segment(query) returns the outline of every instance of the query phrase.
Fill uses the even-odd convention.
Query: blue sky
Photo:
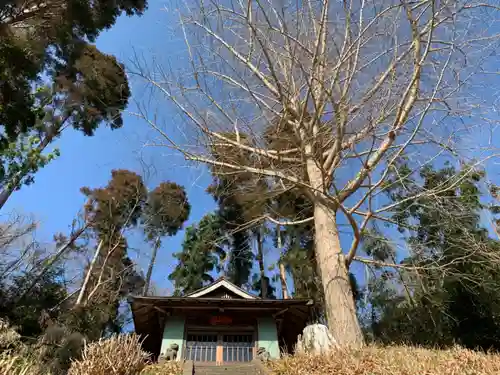
[[[192,211],[188,224],[196,222],[206,213],[214,209],[215,205],[212,198],[204,192],[211,178],[202,167],[194,168],[186,165],[180,156],[166,149],[144,146],[155,137],[144,121],[130,115],[124,114],[125,123],[122,129],[111,131],[106,128],[99,129],[94,137],[86,137],[70,129],[53,145],[60,148],[61,156],[36,174],[34,185],[24,187],[13,195],[3,210],[3,216],[14,210],[33,215],[41,223],[37,235],[40,241],[51,241],[52,235],[57,232],[68,233],[72,221],[84,203],[84,198],[80,191],[81,186],[97,187],[105,185],[109,179],[111,170],[121,168],[129,169],[143,174],[145,164],[152,166],[151,175],[146,177],[146,183],[152,188],[162,181],[171,180],[185,186],[192,206]],[[182,56],[184,49],[183,43],[171,38],[178,22],[174,9],[165,9],[165,3],[157,0],[151,0],[147,12],[141,17],[121,17],[113,28],[101,35],[97,42],[98,48],[103,52],[115,55],[122,63],[129,64],[136,51],[146,59],[169,56],[174,70],[183,66],[185,62]],[[166,292],[172,289],[167,277],[175,264],[171,254],[180,249],[183,233],[164,240],[153,276],[154,282]],[[147,253],[149,247],[138,233],[128,240],[131,247]],[[179,118],[177,114],[170,111],[166,104],[160,110],[163,119],[173,125]],[[140,83],[133,79],[131,81],[133,98],[140,102],[143,98]],[[145,269],[147,259],[141,256],[138,260],[141,268]],[[132,113],[136,109],[132,100],[129,109]],[[361,271],[361,267],[356,267],[356,272]],[[349,241],[345,236],[342,241]]]
[[[109,179],[111,170],[121,168],[129,169],[143,174],[143,164],[154,166],[154,170],[145,182],[152,188],[162,180],[172,180],[186,187],[192,207],[192,211],[189,223],[198,221],[204,214],[215,207],[213,200],[204,191],[211,178],[199,168],[194,169],[184,166],[181,158],[166,154],[166,150],[144,146],[147,140],[151,140],[151,132],[145,122],[125,113],[125,123],[122,129],[112,131],[106,128],[99,129],[94,137],[85,137],[70,128],[53,146],[60,148],[61,156],[36,174],[34,184],[24,187],[13,195],[3,210],[2,215],[15,211],[33,215],[41,223],[36,237],[41,241],[51,241],[53,234],[57,232],[69,233],[71,223],[84,203],[84,197],[79,191],[82,186],[97,187],[105,185]],[[121,17],[113,28],[102,34],[97,41],[98,48],[103,52],[115,55],[121,62],[128,63],[132,58],[134,49],[143,52],[145,57],[164,52],[169,33],[168,27],[174,25],[173,14],[162,10],[164,3],[156,0],[151,0],[148,9],[143,17]],[[176,237],[164,240],[153,279],[155,283],[164,288],[170,288],[167,277],[173,263],[171,253],[180,249],[183,233],[179,233]],[[139,232],[130,241],[130,246],[148,252],[149,246],[143,242]],[[132,83],[133,96],[140,93],[140,89]],[[172,118],[167,110],[163,112],[164,118]],[[140,266],[145,267],[143,256],[139,261]],[[132,101],[128,109],[135,110]],[[176,47],[170,43],[169,50]]]

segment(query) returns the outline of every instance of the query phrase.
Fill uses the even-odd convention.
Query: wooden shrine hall
[[[138,296],[129,298],[136,332],[143,338],[143,349],[153,354],[154,359],[172,354],[172,348],[176,348],[175,353],[175,360],[192,360],[196,362],[212,362],[216,364],[235,362],[248,362],[256,358],[257,352],[265,350],[270,358],[278,358],[284,352],[292,353],[297,339],[310,319],[313,301],[300,299],[263,299],[251,294],[231,283],[226,278],[221,278],[201,289],[182,297]]]

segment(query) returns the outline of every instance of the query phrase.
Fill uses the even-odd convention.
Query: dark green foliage
[[[281,233],[283,245],[283,254],[281,259],[292,278],[294,283],[294,289],[293,298],[312,298],[315,302],[314,315],[321,318],[324,314],[324,298],[321,280],[318,272],[314,248],[313,228],[306,225],[301,226],[287,227]]]
[[[282,256],[281,260],[292,277],[294,284],[294,298],[312,298],[315,302],[315,316],[323,316],[323,303],[324,299],[321,281],[318,271],[314,247],[314,222],[310,222],[299,225],[281,227],[275,235],[275,242],[281,242],[282,248]],[[313,212],[313,208],[309,201],[301,194],[297,191],[291,190],[276,198],[274,202],[274,210],[284,217],[290,220],[301,220],[312,216]]]
[[[190,208],[184,188],[172,182],[164,182],[148,193],[141,177],[135,173],[127,170],[114,170],[110,181],[105,187],[96,189],[82,188],[83,193],[89,198],[85,207],[87,219],[98,241],[104,243],[90,277],[89,286],[85,292],[90,300],[85,304],[99,312],[100,326],[100,334],[120,333],[124,316],[120,311],[121,301],[131,294],[147,293],[156,255],[160,242],[160,238],[165,235],[175,235],[189,216]],[[136,227],[139,223],[143,225],[143,229],[149,242],[154,240],[154,252],[145,278],[136,271],[133,263],[127,255],[127,243],[123,230]],[[201,223],[200,230],[208,239],[213,237],[206,228],[210,223]],[[106,280],[106,286],[98,286],[101,281]],[[98,293],[92,294],[92,290],[98,288]]]
[[[169,280],[173,281],[176,295],[183,295],[198,290],[208,283],[213,282],[213,278],[210,273],[219,268],[219,261],[224,260],[226,255],[223,249],[220,245],[221,241],[221,225],[220,218],[215,214],[210,214],[203,217],[197,225],[192,225],[186,229],[185,236],[182,246],[182,251],[173,255],[179,261],[173,272],[169,276]]]
[[[38,39],[47,43],[67,43],[75,39],[87,39],[93,42],[101,31],[113,26],[118,16],[123,12],[130,16],[142,14],[148,4],[144,1],[117,1],[101,0],[97,1],[81,0],[65,0],[62,4],[58,2],[53,3],[35,2],[25,3],[12,0],[6,0],[0,6],[1,23],[10,26],[22,22],[35,26],[32,32]],[[43,24],[37,23],[43,19]]]
[[[36,123],[37,113],[33,108],[34,104],[34,97],[29,82],[36,79],[38,71],[36,63],[32,61],[22,48],[12,44],[0,34],[0,125],[3,125],[4,133],[0,139],[0,150],[5,149],[10,141],[16,139],[19,134],[28,130],[28,128]]]
[[[92,41],[97,37],[100,31],[110,28],[116,21],[117,17],[123,12],[129,16],[141,14],[146,9],[147,2],[139,0],[112,1],[106,0],[92,1],[84,0],[69,0],[66,20],[72,20],[66,24],[69,29],[73,30],[74,36],[85,37]]]
[[[63,306],[56,308],[67,296],[65,285],[61,282],[63,272],[62,268],[54,267],[43,275],[29,292],[23,295],[24,290],[32,285],[33,278],[38,276],[38,270],[33,270],[27,273],[16,275],[9,280],[4,280],[0,286],[0,315],[10,321],[12,325],[17,326],[20,334],[25,338],[36,339],[43,331],[40,320],[43,312],[51,310],[51,316],[56,317],[61,313]],[[24,296],[19,300],[20,294]]]
[[[385,342],[409,342],[414,344],[434,346],[448,346],[456,343],[471,348],[500,349],[500,295],[500,266],[497,255],[500,250],[500,244],[490,238],[480,222],[480,212],[487,207],[482,206],[480,185],[484,176],[481,171],[471,171],[466,165],[458,175],[453,167],[448,167],[438,170],[427,168],[422,171],[419,182],[407,178],[404,188],[397,186],[390,190],[390,198],[397,200],[437,186],[443,186],[442,193],[431,196],[422,195],[418,198],[409,200],[392,216],[398,221],[400,232],[409,234],[407,241],[412,251],[412,256],[405,259],[404,264],[421,267],[417,273],[405,268],[392,271],[382,269],[378,270],[379,278],[371,284],[371,330],[376,339]],[[444,189],[448,184],[456,184],[456,188]]]
[[[237,227],[245,223],[237,224],[239,220],[235,218],[231,225],[225,224],[227,229],[233,231],[229,244],[231,251],[229,261],[229,266],[227,270],[227,275],[231,282],[240,287],[248,282],[250,276],[253,263],[254,255],[249,244],[249,236],[243,231],[238,230]],[[228,219],[228,215],[222,218],[224,219]]]
[[[213,191],[214,196],[219,206],[218,214],[222,229],[226,233],[225,244],[229,250],[229,262],[228,269],[226,270],[228,278],[236,285],[241,286],[248,282],[251,272],[254,256],[250,243],[250,232],[245,227],[248,221],[247,215],[248,213],[245,209],[245,205],[240,204],[235,196],[229,188],[223,190],[223,181],[219,179],[218,194]]]
[[[144,279],[143,275],[136,270],[134,262],[127,256],[122,261],[124,269],[122,273],[122,277],[120,289],[121,296],[126,296],[139,293],[142,288],[144,284]]]
[[[395,249],[386,241],[385,237],[379,228],[374,224],[371,229],[366,229],[363,234],[363,239],[362,243],[364,252],[375,260],[380,261],[394,260],[395,256]]]
[[[267,215],[279,220],[300,220],[312,216],[312,204],[297,188],[289,186],[285,187],[281,181],[244,171],[238,171],[220,166],[212,167],[213,182],[209,190],[219,205],[219,212],[225,223],[230,239],[228,246],[230,253],[229,275],[232,281],[239,285],[246,283],[251,272],[254,259],[260,260],[252,254],[259,251],[252,250],[251,241],[257,231],[263,229],[269,234],[269,227],[263,217]],[[322,288],[320,284],[314,285],[317,281],[316,264],[314,259],[313,234],[311,225],[278,227],[282,246],[278,246],[277,238],[274,238],[276,247],[282,247],[282,259],[287,266],[287,270],[293,277],[297,296],[317,297],[318,301],[322,298],[315,291]],[[302,164],[275,159],[272,166],[262,165],[269,159],[256,157],[249,152],[236,147],[218,145],[211,149],[212,156],[217,161],[260,168],[282,169],[297,175],[303,175]],[[264,134],[264,140],[269,148],[278,151],[301,147],[283,115],[270,123]],[[245,145],[254,146],[256,142],[250,135],[239,133],[239,141]],[[233,133],[223,135],[236,140],[237,136]],[[261,286],[255,290],[261,292]]]
[[[109,319],[109,307],[102,304],[93,304],[86,306],[73,306],[57,321],[65,329],[65,337],[68,332],[77,332],[82,334],[90,340],[96,340],[102,337],[105,323],[107,323]]]
[[[10,117],[22,124],[22,128],[12,130],[12,134],[7,133],[13,128],[6,118],[4,122],[0,117],[0,124],[4,124],[6,137],[0,138],[0,153],[2,168],[0,175],[0,183],[4,189],[12,190],[33,182],[33,175],[57,155],[58,151],[48,157],[43,157],[44,150],[60,133],[64,126],[70,125],[90,137],[101,123],[106,123],[113,129],[121,127],[123,122],[121,115],[127,104],[130,92],[126,76],[122,65],[118,63],[114,57],[100,53],[95,46],[81,42],[73,48],[65,64],[58,63],[51,86],[40,86],[36,93],[31,93],[25,98],[30,103],[24,104],[10,96],[4,104],[0,103],[0,107],[4,106],[8,110],[15,110],[17,114]],[[28,104],[30,108],[11,109],[15,106],[26,107]],[[0,89],[9,89],[6,85],[0,85]],[[0,207],[6,198],[1,197]]]
[[[211,169],[213,181],[207,191],[213,196],[219,207],[218,211],[227,239],[225,244],[228,248],[229,262],[226,272],[229,279],[236,285],[241,286],[249,282],[254,259],[254,252],[251,245],[251,241],[259,227],[263,225],[262,221],[254,221],[265,214],[268,201],[268,188],[266,180],[258,178],[253,173],[243,172],[238,173],[223,167],[215,166]],[[252,163],[249,153],[233,147],[215,146],[211,149],[214,159],[239,165]],[[240,134],[240,141],[245,144],[251,144],[251,138],[244,134]],[[235,134],[223,134],[231,138],[236,138]]]
[[[262,291],[262,281],[259,274],[254,274],[253,277],[252,289],[256,292],[259,297],[264,298]],[[276,288],[273,286],[269,277],[265,276],[264,279],[267,286],[267,293],[265,297],[267,299],[276,299]]]
[[[150,262],[147,273],[143,294],[147,295],[158,250],[161,244],[161,237],[166,235],[171,236],[175,235],[182,227],[183,223],[188,219],[191,208],[187,198],[187,195],[183,187],[173,182],[164,182],[157,186],[153,191],[149,192],[147,201],[145,205],[143,214],[144,230],[149,241],[154,241],[153,246],[154,246]]]
[[[12,192],[23,185],[33,181],[33,175],[51,159],[39,157],[48,145],[69,125],[87,135],[93,135],[99,124],[106,123],[113,129],[121,127],[123,123],[121,113],[126,107],[130,94],[127,78],[122,65],[117,62],[115,57],[104,54],[91,44],[101,32],[113,26],[120,14],[124,13],[130,16],[142,14],[148,5],[145,0],[108,1],[68,0],[53,2],[38,1],[22,2],[9,0],[0,3],[0,125],[2,129],[0,133],[0,184],[3,190],[0,196],[0,208],[4,205]],[[3,153],[10,148],[9,155],[16,144],[21,148],[20,136],[36,136],[39,141],[31,145],[31,150],[19,150],[17,159]]]
[[[362,298],[362,293],[361,293],[359,284],[355,275],[351,272],[349,272],[349,279],[353,297],[356,303],[358,301]]]

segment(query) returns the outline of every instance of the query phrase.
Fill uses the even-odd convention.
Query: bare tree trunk
[[[267,298],[268,294],[267,280],[265,277],[265,267],[264,263],[263,244],[263,240],[261,232],[261,228],[259,228],[256,235],[257,235],[258,258],[260,273],[261,290],[262,298]]]
[[[315,226],[315,252],[318,262],[318,266],[324,290],[325,307],[329,328],[336,340],[346,346],[361,347],[364,342],[363,337],[358,320],[347,268],[344,255],[341,248],[335,213],[323,204],[316,202],[314,210]]]
[[[104,242],[105,241],[101,240],[96,250],[89,266],[86,276],[79,293],[75,306],[78,306],[82,304],[84,296],[90,280],[90,278],[94,269],[101,250]]]
[[[327,205],[322,194],[325,190],[324,175],[313,160],[309,160],[307,164],[307,172],[312,185],[315,189],[314,213],[315,235],[315,252],[318,268],[324,291],[325,312],[330,332],[341,346],[361,347],[365,344],[357,316],[346,260],[341,245],[336,219],[336,213],[331,207]]]
[[[14,189],[13,187],[5,187],[0,193],[0,209],[3,208],[3,207],[9,198],[12,193],[13,193]]]
[[[282,297],[283,299],[287,299],[289,298],[288,293],[286,279],[286,275],[285,268],[284,264],[280,261],[279,265],[280,277],[281,284],[282,290]]]
[[[146,296],[148,292],[151,280],[153,268],[156,260],[158,250],[161,242],[160,241],[160,237],[158,236],[155,241],[154,247],[150,263],[148,269],[146,277],[145,284],[143,290],[143,295]]]

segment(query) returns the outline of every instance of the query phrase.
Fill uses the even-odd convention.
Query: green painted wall
[[[184,343],[185,318],[181,317],[168,317],[165,324],[160,352],[162,356],[170,346],[170,345],[175,343],[179,345],[179,350],[177,354],[177,361],[182,359]]]
[[[275,321],[272,317],[266,318],[258,318],[258,348],[263,347],[269,352],[271,358],[276,359],[280,357],[279,345],[277,333],[277,329]]]

